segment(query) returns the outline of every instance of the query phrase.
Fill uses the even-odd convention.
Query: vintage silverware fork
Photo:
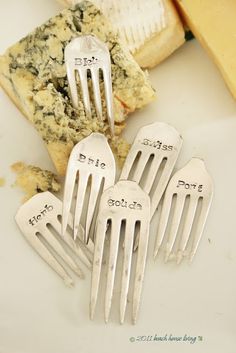
[[[84,232],[84,241],[87,243],[89,239],[89,235],[91,228],[92,222],[96,214],[96,206],[99,202],[99,198],[103,190],[113,185],[115,181],[116,168],[113,154],[105,136],[99,133],[93,133],[75,145],[71,153],[68,163],[65,181],[64,192],[62,218],[62,236],[65,232],[72,205],[72,201],[75,188],[76,180],[78,180],[78,187],[76,192],[76,202],[74,214],[73,231],[75,240],[82,219],[81,217],[84,210],[85,211]],[[89,191],[89,197],[87,206],[85,202],[86,190]]]
[[[154,255],[155,258],[160,248],[165,234],[167,230],[168,220],[170,224],[170,229],[167,235],[167,242],[165,248],[165,261],[168,261],[172,251],[182,219],[183,223],[183,227],[180,235],[180,239],[178,244],[177,259],[177,263],[180,263],[183,257],[193,229],[194,221],[196,224],[194,234],[192,234],[192,243],[190,246],[190,250],[189,259],[192,260],[197,250],[203,231],[211,203],[213,194],[213,183],[207,171],[203,160],[198,158],[192,158],[181,170],[177,171],[171,179],[167,187],[164,198],[158,227]],[[170,212],[173,206],[173,216],[169,220]],[[184,216],[184,208],[186,208],[185,218]],[[176,198],[174,207],[174,198]],[[198,208],[200,212],[196,212]]]
[[[85,35],[75,38],[65,47],[65,62],[68,81],[70,89],[72,102],[74,107],[78,108],[79,101],[78,96],[78,92],[76,78],[76,73],[78,73],[83,100],[83,102],[87,116],[91,117],[91,99],[88,86],[88,73],[90,73],[92,82],[95,107],[96,107],[97,116],[102,119],[103,114],[102,109],[101,97],[99,81],[99,73],[102,72],[104,86],[107,115],[108,121],[112,135],[114,135],[113,95],[112,94],[111,66],[110,55],[107,45],[96,37],[92,35]]]
[[[123,227],[124,236],[123,259],[123,264],[121,284],[120,307],[120,322],[123,323],[125,315],[130,280],[131,264],[134,260],[132,260],[133,247],[135,232],[138,226],[139,239],[136,266],[134,282],[133,301],[132,319],[135,324],[138,314],[144,276],[149,234],[150,208],[150,197],[140,188],[138,184],[132,181],[119,181],[116,185],[107,189],[102,195],[97,219],[95,235],[94,256],[92,274],[90,308],[90,314],[91,320],[94,316],[98,294],[104,248],[105,236],[110,233],[109,238],[110,242],[109,247],[109,256],[107,266],[107,273],[105,303],[105,321],[109,321],[110,312],[112,301],[115,276],[121,233]]]
[[[182,143],[182,138],[178,132],[171,126],[167,124],[158,122],[142,127],[139,131],[132,145],[123,167],[120,177],[120,180],[131,180],[135,181],[141,185],[144,191],[148,193],[151,199],[151,218],[156,210],[163,194],[181,149]]]
[[[64,268],[63,262],[69,266],[79,277],[83,277],[83,273],[77,263],[74,258],[79,258],[88,268],[91,268],[91,262],[89,258],[89,252],[87,249],[87,254],[80,246],[79,241],[75,242],[72,236],[67,230],[62,241],[60,241],[61,223],[61,216],[62,204],[59,199],[49,192],[44,192],[35,195],[29,200],[21,206],[16,215],[15,219],[22,233],[26,239],[34,249],[51,267],[64,281],[68,285],[73,285],[73,281],[71,277]],[[75,255],[73,259],[70,253],[66,249],[67,246]],[[71,224],[71,218],[69,223]],[[83,231],[81,227],[80,231]]]

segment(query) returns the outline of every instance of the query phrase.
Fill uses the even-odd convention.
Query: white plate
[[[14,178],[8,167],[19,160],[46,168],[53,169],[44,145],[36,132],[22,116],[2,91],[0,91],[0,177],[6,178],[6,185],[0,189],[1,208],[0,259],[0,353],[50,353],[54,352],[67,353],[92,353],[96,352],[109,353],[155,352],[159,351],[163,353],[208,352],[220,353],[226,348],[228,353],[236,352],[235,328],[236,324],[236,283],[235,279],[236,267],[236,193],[235,189],[236,173],[235,157],[236,153],[236,103],[232,98],[216,68],[195,40],[186,44],[171,57],[151,72],[151,80],[158,93],[158,101],[152,104],[144,110],[130,117],[125,135],[131,142],[138,128],[147,123],[159,120],[173,125],[182,133],[184,140],[183,149],[176,168],[182,167],[193,155],[203,157],[215,183],[215,194],[207,225],[196,258],[191,266],[185,263],[178,267],[172,263],[164,265],[160,259],[155,263],[151,260],[154,229],[151,235],[150,248],[140,315],[137,325],[132,327],[129,316],[122,327],[118,322],[117,311],[113,311],[111,322],[105,326],[100,310],[92,323],[88,318],[89,275],[85,281],[77,280],[75,289],[67,289],[54,272],[35,254],[22,237],[14,222],[14,216],[23,194],[11,186]],[[52,0],[17,0],[1,1],[0,24],[1,41],[0,46],[1,53],[9,46],[50,16],[56,14],[60,7]],[[185,334],[196,338],[195,343],[191,344],[184,341],[146,341],[148,336],[174,336],[183,338]],[[144,341],[140,342],[140,335]]]

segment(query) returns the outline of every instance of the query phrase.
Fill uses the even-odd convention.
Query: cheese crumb
[[[17,175],[16,180],[14,185],[21,188],[26,194],[23,200],[24,202],[26,201],[36,194],[40,192],[49,191],[57,192],[60,190],[61,186],[60,182],[57,180],[57,176],[52,172],[47,170],[43,170],[37,166],[27,165],[22,162],[17,162],[10,167]]]

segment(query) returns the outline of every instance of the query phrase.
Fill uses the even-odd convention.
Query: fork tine
[[[68,165],[64,189],[64,193],[62,211],[62,237],[65,234],[68,223],[73,194],[75,183],[77,171],[71,166],[69,161]]]
[[[171,220],[171,224],[170,233],[169,233],[165,249],[165,260],[163,261],[167,262],[173,248],[174,243],[176,238],[180,223],[183,210],[185,202],[185,196],[178,196],[177,194],[177,198],[174,211],[173,219]]]
[[[190,196],[190,200],[184,225],[183,230],[178,248],[177,257],[176,261],[178,265],[182,261],[183,255],[187,245],[188,239],[189,239],[193,223],[196,210],[198,202],[198,199]]]
[[[163,240],[167,225],[171,207],[172,199],[172,193],[167,191],[164,198],[162,207],[161,212],[160,219],[158,227],[157,233],[154,250],[154,258],[156,257],[161,246]]]
[[[37,236],[38,235],[34,235],[24,232],[26,233],[23,233],[27,240],[34,249],[40,256],[63,280],[66,285],[72,287],[74,284],[74,282],[62,265],[55,258],[42,242],[41,242]]]
[[[78,242],[74,241],[71,235],[66,231],[63,239],[66,243],[74,252],[78,257],[84,264],[87,268],[91,269],[91,263],[88,258],[82,250],[79,245]],[[59,234],[60,234],[61,230],[61,224],[57,218],[53,223],[52,221],[52,225]],[[82,228],[81,226],[81,230],[82,232]]]
[[[114,135],[114,123],[113,104],[112,86],[111,73],[109,65],[106,69],[106,67],[103,67],[103,75],[105,92],[106,104],[107,110],[107,114],[109,125],[111,130],[111,134]]]
[[[82,271],[72,258],[68,255],[60,243],[49,230],[47,227],[45,227],[43,232],[43,236],[44,238],[52,248],[68,266],[81,278],[84,278],[84,275]]]
[[[138,161],[138,163],[134,172],[134,174],[132,178],[132,180],[138,183],[139,183],[142,176],[147,163],[150,157],[150,154],[142,152],[140,157]]]
[[[155,155],[149,170],[146,182],[145,183],[144,190],[149,194],[153,185],[156,176],[159,168],[160,168],[161,163],[163,159],[163,157],[159,155]]]
[[[119,244],[121,226],[121,222],[120,220],[114,221],[116,220],[112,220],[111,225],[110,250],[109,248],[109,252],[108,269],[107,276],[106,290],[105,299],[105,322],[107,323],[109,319],[112,300],[114,284],[115,275]]]
[[[195,234],[191,250],[189,258],[189,260],[191,263],[193,259],[197,250],[199,243],[201,239],[208,214],[210,208],[212,197],[213,196],[210,197],[202,200],[202,206],[199,217],[196,230],[196,234]]]
[[[85,238],[85,243],[87,244],[89,236],[90,230],[90,229],[94,215],[95,209],[99,194],[99,192],[101,185],[102,178],[99,176],[92,175],[91,182],[91,188],[90,192],[88,205],[87,212],[86,222],[84,240]]]
[[[151,217],[152,217],[156,210],[167,185],[173,168],[173,164],[172,160],[169,159],[168,158],[164,168],[160,178],[157,186],[155,190],[152,198],[151,207]]]
[[[148,236],[147,236],[149,232],[149,222],[141,222],[140,225],[140,232],[138,248],[137,259],[136,270],[134,282],[133,304],[132,320],[134,324],[136,323],[138,315],[140,304],[144,277],[146,261],[148,244]]]
[[[137,151],[136,153],[133,152],[132,154],[132,146],[128,154],[124,163],[124,165],[121,172],[120,179],[121,180],[128,180],[131,169],[132,166],[134,162],[138,155],[141,151]]]
[[[93,88],[95,104],[96,109],[98,117],[101,118],[102,118],[102,109],[101,98],[99,82],[99,69],[95,68],[91,68],[91,72]]]
[[[132,253],[134,238],[131,234],[134,234],[135,224],[133,224],[135,223],[128,220],[126,221],[125,230],[124,252],[124,257],[122,275],[121,289],[120,302],[120,322],[122,325],[124,321],[127,302],[127,300],[129,285],[131,266],[132,257]]]
[[[86,192],[89,175],[84,173],[79,173],[78,182],[78,188],[76,198],[76,203],[74,217],[74,222],[73,229],[74,241],[76,238],[79,230],[80,224],[81,216],[84,203],[85,194]]]
[[[107,218],[104,222],[99,221],[97,222],[96,231],[95,244],[94,248],[94,252],[93,267],[91,279],[91,287],[90,308],[90,318],[93,319],[95,311],[97,301],[100,278],[103,254],[104,244],[107,228]]]
[[[73,106],[77,109],[78,107],[79,102],[78,97],[78,93],[75,74],[74,68],[71,67],[70,63],[67,63],[66,66],[67,76],[69,84],[71,97]]]
[[[80,79],[80,83],[82,91],[83,101],[87,117],[91,117],[91,109],[89,93],[87,77],[87,70],[85,69],[79,69],[81,68],[77,69],[79,74]]]

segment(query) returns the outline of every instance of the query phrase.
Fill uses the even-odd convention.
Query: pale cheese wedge
[[[234,98],[236,98],[236,0],[176,0],[180,10],[189,27],[202,45],[210,55],[220,70],[222,75]]]

